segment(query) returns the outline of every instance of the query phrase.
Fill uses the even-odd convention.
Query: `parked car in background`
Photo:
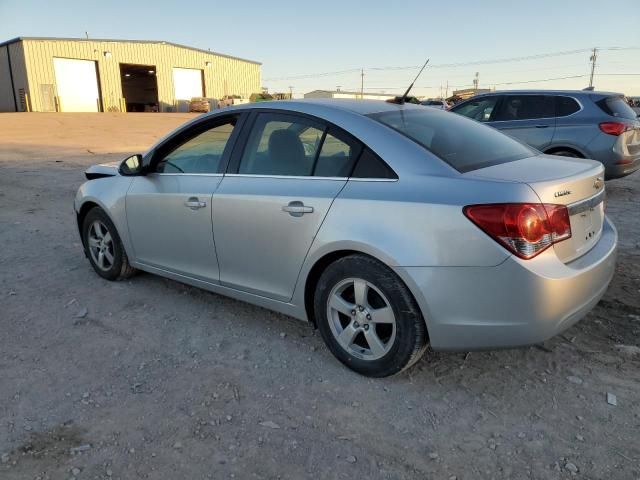
[[[632,173],[640,168],[640,123],[636,114],[620,94],[594,91],[507,91],[481,94],[454,106],[451,111],[484,123],[520,140],[545,153],[554,155],[595,159],[604,164],[607,179],[618,178]]]
[[[630,105],[631,107],[638,116],[639,118],[640,116],[640,97],[628,97],[629,102],[630,100]]]
[[[189,106],[189,111],[191,112],[204,113],[208,113],[210,110],[210,103],[207,98],[199,97],[195,97],[190,100]]]
[[[109,281],[127,278],[139,269],[249,302],[316,324],[330,351],[349,368],[370,376],[389,376],[417,362],[429,343],[435,349],[468,350],[536,344],[562,331],[581,319],[603,296],[615,268],[617,232],[604,214],[603,166],[600,162],[547,156],[491,128],[457,115],[416,105],[363,100],[271,101],[233,107],[197,117],[160,141],[143,155],[135,155],[120,163],[90,167],[73,203],[84,250],[96,273]]]
[[[451,107],[450,106],[445,100],[439,99],[429,99],[421,102],[421,106],[422,105],[443,110],[447,110]]]

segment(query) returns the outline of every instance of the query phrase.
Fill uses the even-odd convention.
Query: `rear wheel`
[[[577,158],[583,158],[582,155],[581,155],[576,152],[572,150],[568,150],[562,149],[564,150],[559,150],[548,152],[547,153],[552,155],[568,157]]]
[[[362,255],[350,255],[330,264],[320,278],[315,292],[314,309],[319,330],[328,347],[341,362],[358,373],[374,377],[389,376],[409,367],[421,357],[427,347],[427,334],[424,320],[412,295],[402,281],[393,271],[373,258]]]
[[[119,280],[131,277],[136,271],[129,263],[128,258],[114,224],[102,209],[94,206],[85,216],[82,227],[84,246],[91,264],[95,271],[102,277],[109,280]]]

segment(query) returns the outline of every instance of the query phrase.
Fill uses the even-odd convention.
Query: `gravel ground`
[[[640,174],[607,183],[607,210],[620,231],[620,249],[617,273],[604,299],[581,323],[543,345],[523,349],[464,354],[428,352],[416,366],[399,376],[378,380],[363,378],[339,365],[310,326],[275,313],[144,273],[126,282],[110,283],[94,274],[82,253],[71,203],[86,166],[139,151],[190,116],[175,114],[35,114],[0,114],[0,462],[0,479],[219,479],[333,479],[337,478],[432,479],[537,478],[640,479],[640,254]],[[615,406],[608,403],[608,394],[615,395]]]

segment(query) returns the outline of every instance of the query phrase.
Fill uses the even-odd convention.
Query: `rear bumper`
[[[527,261],[512,257],[496,267],[397,267],[396,270],[413,291],[426,319],[431,344],[434,349],[465,350],[514,347],[539,343],[565,330],[586,315],[603,296],[614,273],[617,248],[617,232],[609,220],[605,219],[602,236],[598,242],[588,253],[566,265],[559,260],[551,248],[534,259]]]
[[[605,168],[605,177],[607,180],[624,177],[640,169],[640,156],[630,159],[626,159],[627,163],[620,164],[616,163],[612,163],[604,164]],[[625,159],[622,159],[623,162]]]

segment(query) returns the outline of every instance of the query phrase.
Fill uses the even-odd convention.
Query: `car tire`
[[[409,367],[422,357],[428,343],[428,338],[425,321],[413,296],[401,279],[389,268],[372,257],[358,254],[343,257],[328,266],[319,278],[314,297],[314,312],[317,325],[326,344],[335,357],[351,369],[363,375],[373,377],[385,377],[399,372]]]
[[[557,150],[559,151],[554,151],[550,153],[551,155],[567,157],[574,158],[584,158],[576,152],[575,152],[571,150]]]
[[[87,213],[82,223],[82,239],[86,254],[92,266],[98,275],[110,281],[115,281],[129,278],[138,271],[129,264],[127,255],[114,224],[105,212],[100,207],[95,207]]]

